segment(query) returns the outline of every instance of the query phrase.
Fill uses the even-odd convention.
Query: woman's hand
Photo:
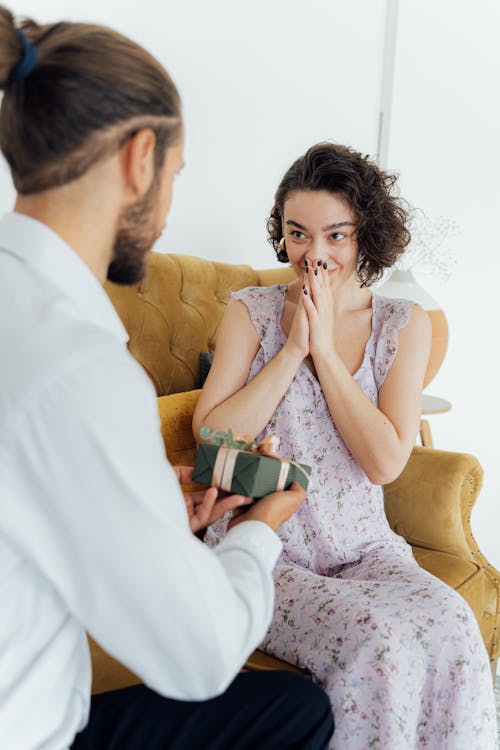
[[[292,352],[300,357],[301,361],[307,357],[309,353],[309,343],[310,335],[308,318],[304,304],[304,295],[300,292],[296,309],[285,346],[287,350]]]
[[[207,490],[183,492],[191,530],[195,534],[209,526],[229,511],[252,503],[253,499],[240,495],[228,495],[218,500],[218,488],[211,488]],[[193,467],[175,466],[174,470],[181,486],[192,484],[192,477]]]
[[[334,334],[335,324],[334,317],[333,292],[331,287],[327,264],[319,259],[308,260],[308,272],[305,277],[305,282],[301,295],[303,299],[303,306],[307,316],[309,331],[309,352],[314,360],[327,356],[334,351]]]

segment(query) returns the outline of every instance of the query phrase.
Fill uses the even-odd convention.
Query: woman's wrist
[[[316,370],[327,369],[330,371],[338,370],[339,367],[345,367],[344,363],[334,348],[331,348],[327,351],[312,352],[311,355]]]
[[[284,345],[280,353],[285,361],[298,368],[307,355],[307,353],[302,352],[295,344],[288,339]]]

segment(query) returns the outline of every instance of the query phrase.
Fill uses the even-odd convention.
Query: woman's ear
[[[154,156],[156,141],[156,137],[154,131],[149,128],[143,128],[133,135],[122,148],[122,161],[124,181],[131,198],[135,200],[144,196],[152,184],[154,179],[155,173]]]

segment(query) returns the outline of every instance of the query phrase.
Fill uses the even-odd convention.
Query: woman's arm
[[[208,377],[199,399],[193,419],[194,439],[199,440],[199,430],[205,423],[216,429],[226,430],[230,427],[235,432],[256,436],[265,428],[287,390],[305,355],[299,343],[301,332],[296,329],[283,348],[250,382],[246,384],[251,365],[260,345],[259,337],[251,321],[247,307],[240,300],[230,300],[219,330],[214,358]],[[307,336],[302,334],[302,342],[307,341]],[[304,311],[303,327],[306,320]]]
[[[406,464],[414,444],[419,422],[423,381],[430,351],[431,327],[429,316],[419,307],[414,305],[409,321],[406,326],[398,331],[398,351],[379,392],[378,409],[363,393],[336,352],[313,355],[316,370],[331,414],[339,433],[354,457],[374,484],[385,484],[395,479],[401,472]]]

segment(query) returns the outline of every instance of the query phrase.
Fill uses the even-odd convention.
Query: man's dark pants
[[[71,750],[285,750],[289,749],[320,750],[326,748],[333,731],[333,721],[329,699],[316,684],[289,672],[271,671],[263,673],[241,673],[223,694],[210,700],[199,702],[184,702],[164,698],[142,685],[92,696],[89,724],[77,735]]]

